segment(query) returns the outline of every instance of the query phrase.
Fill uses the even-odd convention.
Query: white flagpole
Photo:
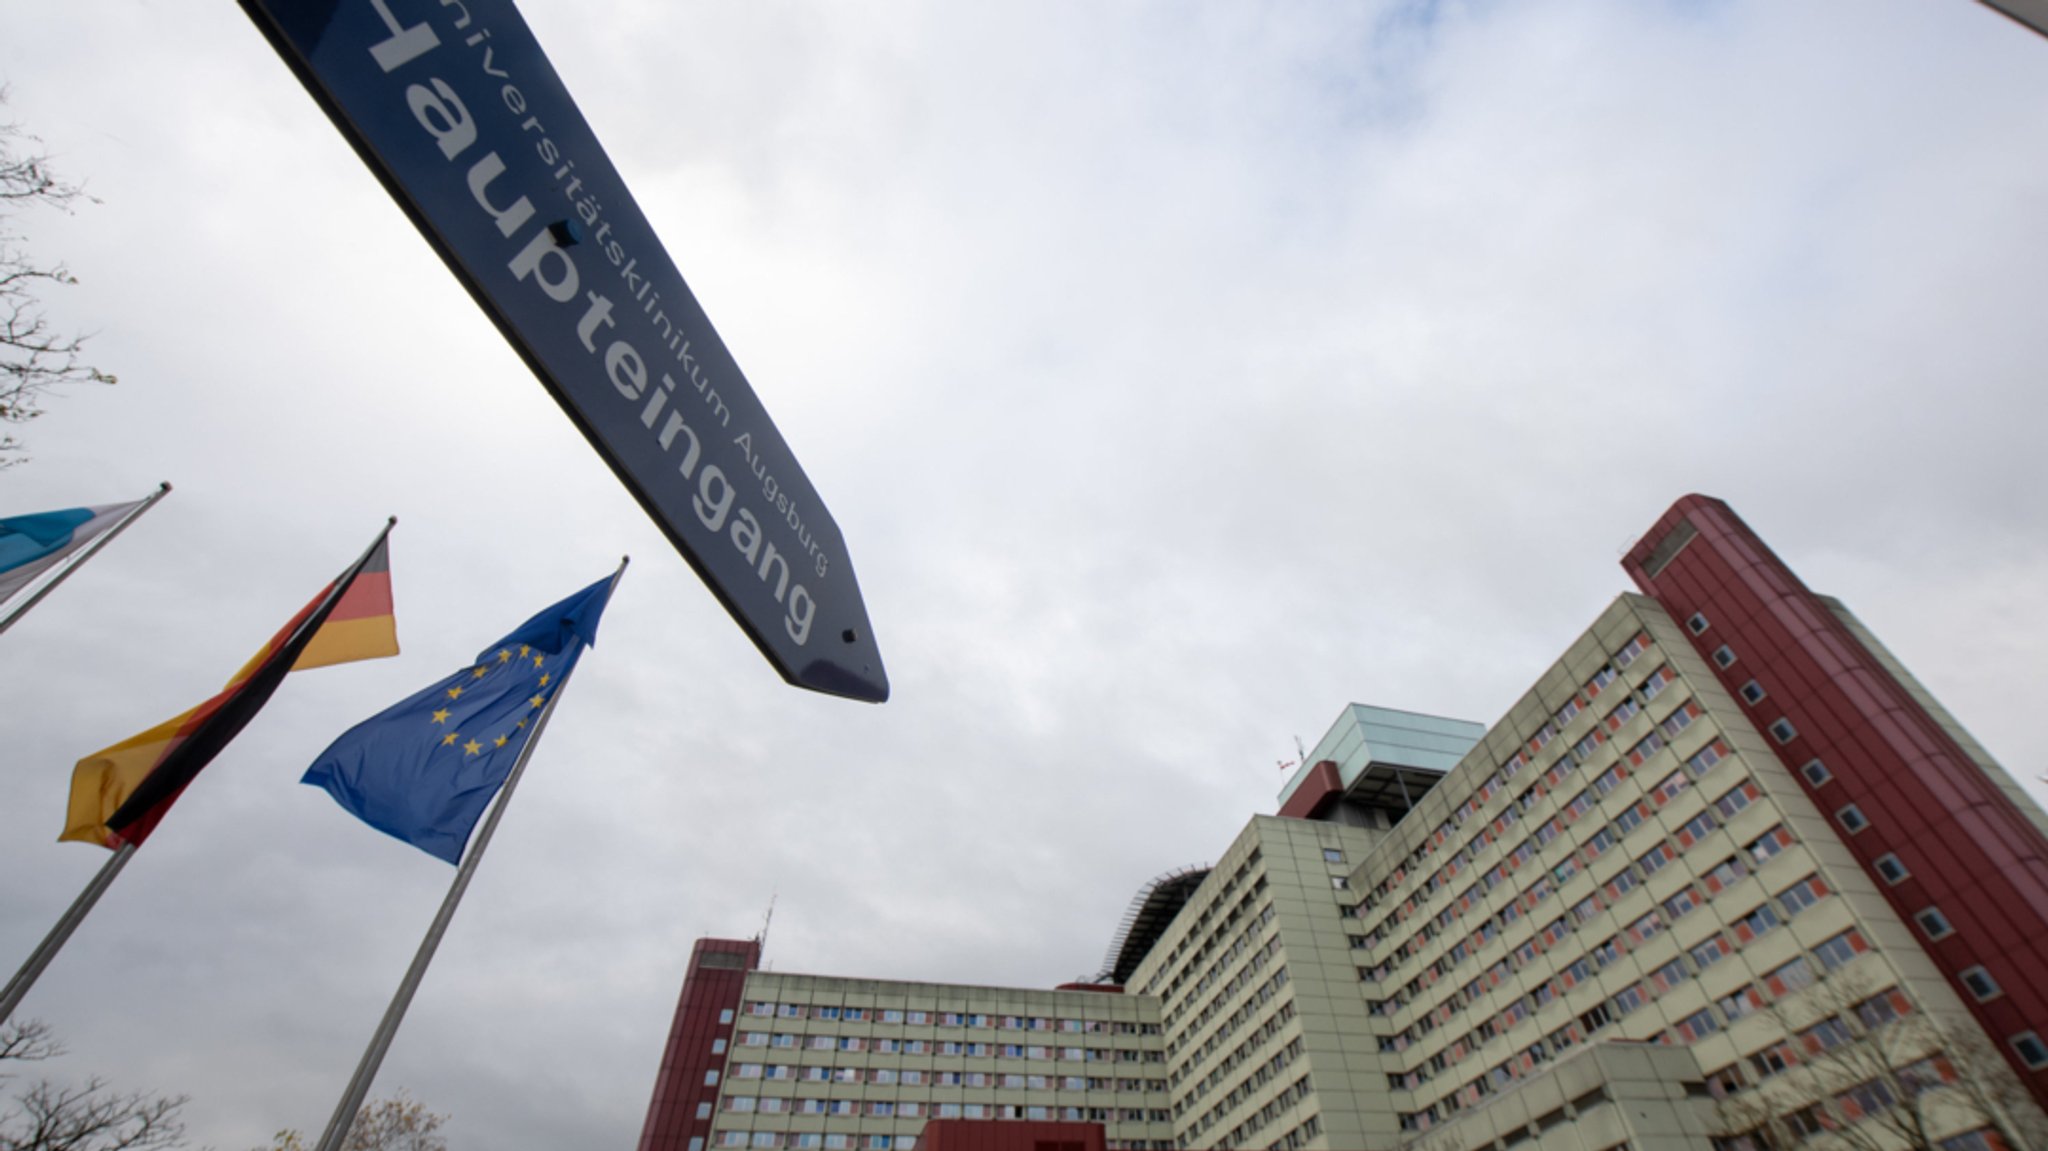
[[[0,620],[0,633],[7,631],[12,625],[59,585],[77,568],[81,566],[172,490],[172,485],[166,481],[157,490],[80,552],[66,561],[54,576],[26,600]]]
[[[533,732],[522,748],[470,848],[465,855],[448,892],[356,1068],[318,1144],[315,1151],[339,1151],[349,1133],[412,1000],[528,763],[569,680],[563,679],[536,719]],[[631,558],[624,558],[611,580],[614,589]]]
[[[125,843],[116,850],[0,993],[0,1025],[8,1020],[44,970],[125,866],[136,850],[134,843]]]

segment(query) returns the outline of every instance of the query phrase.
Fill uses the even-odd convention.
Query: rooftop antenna
[[[779,892],[772,894],[764,916],[763,925],[755,939],[763,954],[765,956],[770,928],[772,924],[773,913],[776,900],[779,896]]]
[[[1282,760],[1276,762],[1276,767],[1283,772],[1306,763],[1306,750],[1300,737],[1296,735],[1293,739],[1297,749],[1297,759],[1290,761]]]

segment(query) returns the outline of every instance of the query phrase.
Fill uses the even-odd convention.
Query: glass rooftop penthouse
[[[1364,820],[1371,825],[1391,826],[1477,743],[1487,730],[1484,724],[1355,703],[1347,706],[1281,791],[1279,799],[1282,814],[1307,815],[1340,800],[1344,806],[1385,812],[1382,818]]]

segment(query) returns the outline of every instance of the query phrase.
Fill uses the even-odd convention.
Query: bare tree
[[[64,385],[84,383],[114,384],[115,376],[81,360],[85,337],[53,330],[43,312],[39,292],[50,285],[75,285],[76,279],[62,263],[40,265],[22,247],[24,236],[13,227],[14,218],[22,209],[41,206],[67,212],[78,199],[90,200],[80,185],[67,181],[52,168],[37,139],[12,122],[0,121],[0,424],[22,424],[42,414],[43,396]],[[0,433],[0,469],[23,462],[22,446],[11,433]],[[5,102],[6,90],[0,87],[0,104]]]
[[[344,1151],[447,1151],[446,1139],[438,1133],[449,1117],[432,1112],[401,1090],[396,1096],[366,1103],[360,1110],[343,1145]],[[270,1147],[254,1151],[306,1151],[307,1143],[300,1131],[289,1129],[277,1132]]]
[[[1973,1024],[1936,1017],[1918,1009],[1900,990],[1840,974],[1764,1008],[1788,1036],[1784,1043],[1753,1055],[1750,1066],[1761,1081],[1726,1095],[1716,1107],[1726,1146],[1747,1135],[1755,1148],[1830,1147],[1853,1151],[1937,1151],[1940,1141],[1968,1131],[1991,1127],[2012,1148],[2048,1147],[2048,1120],[1994,1048]]]
[[[66,1086],[40,1081],[20,1093],[0,1116],[0,1151],[167,1151],[184,1146],[180,1113],[186,1099],[141,1093],[115,1093],[96,1077],[82,1085]],[[37,1062],[63,1054],[47,1027],[38,1021],[0,1025],[0,1066],[14,1062]]]

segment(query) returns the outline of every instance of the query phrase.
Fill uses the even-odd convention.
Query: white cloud
[[[234,9],[29,3],[12,10],[0,57],[11,105],[105,201],[31,233],[86,280],[53,301],[124,383],[67,397],[30,434],[38,461],[0,481],[10,511],[130,498],[169,477],[174,497],[0,644],[15,767],[0,776],[0,954],[23,954],[100,860],[89,848],[52,844],[70,761],[196,702],[394,514],[403,659],[300,675],[201,780],[34,995],[75,1051],[65,1068],[192,1094],[195,1134],[225,1149],[322,1122],[449,877],[446,867],[352,824],[294,777],[326,741],[632,552],[634,565],[380,1078],[453,1113],[459,1145],[538,1149],[634,1139],[692,938],[751,933],[773,894],[778,969],[1047,986],[1093,968],[1130,892],[1157,871],[1214,856],[1283,781],[1273,767],[1354,699],[1491,721],[1625,584],[1618,549],[1685,490],[1725,496],[1820,590],[1842,595],[2018,775],[2043,770],[2023,727],[2048,635],[2029,594],[2048,572],[2033,450],[2047,229],[2034,210],[2048,167],[2028,132],[2048,107],[2042,43],[1974,5],[1855,0],[1651,5],[1613,0],[1360,6],[976,5],[528,5],[530,21],[845,529],[897,694],[873,709],[784,688],[610,477]]]

